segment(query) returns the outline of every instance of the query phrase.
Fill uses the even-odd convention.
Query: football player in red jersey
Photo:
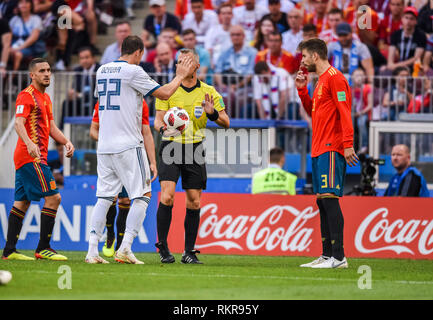
[[[327,45],[322,39],[311,39],[300,43],[299,49],[302,54],[301,68],[296,77],[295,83],[304,108],[312,119],[312,149],[311,153],[312,161],[313,189],[317,196],[317,202],[320,212],[323,254],[311,263],[301,265],[302,267],[323,268],[347,268],[348,266],[343,247],[343,232],[344,220],[339,203],[339,199],[343,194],[346,167],[346,163],[352,166],[358,162],[358,158],[353,149],[353,128],[351,114],[351,107],[352,101],[350,88],[348,82],[342,73],[330,65],[327,58]],[[319,77],[312,99],[308,94],[307,86],[308,80],[308,72],[315,72]]]

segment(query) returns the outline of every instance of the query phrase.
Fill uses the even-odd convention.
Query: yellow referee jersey
[[[163,137],[163,140],[173,141],[186,144],[201,142],[205,138],[204,130],[206,127],[208,119],[201,103],[205,100],[205,95],[206,93],[214,97],[214,107],[218,112],[225,109],[225,106],[221,95],[216,91],[214,87],[207,84],[201,81],[197,80],[197,84],[191,88],[186,88],[181,85],[168,100],[164,100],[156,99],[156,110],[166,111],[173,107],[183,108],[188,113],[190,121],[188,128],[184,131],[182,135],[175,137]]]

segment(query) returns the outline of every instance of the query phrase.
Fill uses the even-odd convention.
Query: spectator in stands
[[[256,63],[259,61],[265,61],[270,64],[276,67],[282,68],[291,74],[293,74],[297,71],[294,57],[288,52],[282,48],[282,37],[278,30],[269,34],[266,39],[267,44],[268,48],[259,52],[256,57]]]
[[[432,113],[433,105],[432,95],[433,91],[431,77],[431,71],[423,79],[422,88],[422,92],[413,99],[411,99],[407,109],[407,113]]]
[[[366,75],[363,69],[359,68],[353,72],[352,77],[352,84],[353,82],[352,93],[353,100],[352,104],[355,110],[355,122],[358,134],[359,139],[357,140],[359,141],[358,145],[360,149],[359,153],[364,153],[367,151],[368,143],[368,139],[369,121],[371,120],[371,116],[373,105],[373,91],[371,85],[367,83]]]
[[[247,42],[253,40],[257,23],[261,20],[264,15],[268,13],[268,9],[265,7],[256,4],[255,0],[244,0],[244,5],[234,8],[233,11],[234,18],[233,19],[233,24],[240,25],[244,28],[245,35]]]
[[[0,72],[1,76],[5,76],[5,73],[7,68],[9,57],[12,38],[12,35],[11,30],[6,19],[2,18],[0,18]]]
[[[171,48],[172,54],[173,59],[174,59],[178,50],[177,49],[177,44],[175,40],[176,31],[170,28],[166,28],[161,31],[161,33],[157,39],[157,44],[164,43],[168,44]],[[156,54],[156,50],[152,48],[148,53],[145,61],[150,63],[153,64],[155,63]]]
[[[260,119],[282,119],[284,115],[286,107],[288,103],[288,95],[290,87],[293,89],[294,83],[288,72],[281,68],[271,67],[265,61],[258,61],[254,68],[253,87],[253,94],[258,114]]]
[[[7,22],[17,13],[15,12],[18,5],[18,0],[5,0],[1,2],[0,3],[0,17],[4,19],[6,19]]]
[[[147,30],[156,40],[164,28],[168,27],[177,31],[178,35],[182,32],[182,27],[178,17],[166,11],[166,4],[165,0],[150,0],[149,5],[151,14],[147,16],[144,22],[144,29]]]
[[[181,20],[185,20],[184,19],[187,14],[192,12],[192,1],[190,0],[176,0],[175,7],[175,15],[179,17],[180,17]],[[211,0],[205,0],[203,1],[204,5],[205,10],[211,10],[213,9]]]
[[[418,25],[419,29],[429,35],[433,34],[433,26],[431,17],[433,16],[433,1],[429,0],[427,0],[424,6],[420,9],[418,19]]]
[[[308,39],[316,38],[318,37],[317,30],[316,26],[312,24],[305,24],[302,29],[302,33],[303,41],[310,40]]]
[[[78,50],[79,66],[73,69],[75,73],[73,85],[68,91],[68,98],[63,104],[63,111],[62,122],[59,128],[63,128],[63,118],[73,116],[89,116],[92,114],[94,106],[97,100],[94,96],[94,92],[96,79],[96,72],[101,65],[96,60],[93,51],[91,47],[83,47]]]
[[[156,56],[154,64],[155,70],[158,73],[162,73],[163,75],[158,76],[156,80],[159,83],[164,84],[170,82],[174,78],[175,74],[175,62],[173,58],[171,47],[166,43],[162,42],[157,45],[156,50]]]
[[[278,31],[276,24],[274,23],[270,17],[265,16],[259,21],[255,36],[255,39],[251,42],[251,46],[255,48],[255,49],[259,51],[263,50],[267,48],[266,37],[272,32]]]
[[[219,24],[211,27],[208,31],[205,36],[205,43],[204,47],[210,53],[211,59],[211,69],[214,69],[219,57],[223,51],[227,50],[231,45],[230,35],[229,30],[232,24],[231,23],[233,16],[232,7],[229,3],[224,3],[220,5],[217,11],[218,14]]]
[[[404,66],[396,67],[392,73],[393,77],[393,81],[390,91],[385,92],[383,99],[382,106],[388,111],[383,114],[384,120],[387,119],[394,121],[398,119],[398,113],[406,111],[408,104],[412,100],[413,96],[409,88],[408,82],[408,78],[410,75],[410,71],[408,67]]]
[[[323,31],[327,30],[329,27],[326,12],[328,4],[328,0],[314,0],[314,12],[311,14],[307,15],[306,19],[307,23],[310,23],[315,25],[319,34]]]
[[[402,18],[405,7],[404,0],[390,0],[389,5],[390,10],[390,14],[384,16],[384,18],[380,21],[379,28],[379,33],[378,48],[386,58],[388,55],[388,48],[391,43],[391,35],[400,29],[402,24]]]
[[[280,10],[281,12],[288,13],[289,11],[295,7],[294,2],[296,1],[288,0],[280,0],[280,6],[281,4]],[[268,8],[269,6],[270,1],[268,0],[256,0],[256,4],[263,7]],[[241,0],[239,1],[244,1],[242,0]]]
[[[123,40],[131,34],[131,24],[125,20],[120,20],[116,25],[115,30],[115,34],[116,41],[108,46],[105,50],[101,59],[101,65],[117,60],[121,55],[121,47]]]
[[[366,45],[358,41],[353,39],[351,26],[348,23],[344,22],[337,25],[336,30],[338,37],[338,41],[329,43],[328,48],[328,57],[334,67],[343,73],[351,84],[350,76],[360,65],[365,70],[368,81],[373,81],[374,69],[371,55]]]
[[[386,69],[393,70],[398,67],[403,66],[409,67],[412,70],[414,62],[421,59],[427,44],[427,41],[425,33],[416,27],[418,14],[415,8],[411,7],[407,7],[404,11],[402,19],[402,28],[391,35],[391,44],[388,51],[388,63]]]
[[[256,172],[253,176],[252,183],[252,193],[257,194],[264,193],[294,195],[296,194],[296,183],[297,177],[294,175],[282,169],[285,162],[285,155],[284,150],[278,147],[276,147],[270,150],[269,167]]]
[[[24,58],[28,63],[31,58],[40,57],[45,53],[45,42],[39,38],[42,28],[42,21],[40,17],[33,14],[33,4],[31,0],[20,0],[18,3],[18,14],[11,19],[9,23],[12,33],[12,42],[10,51],[13,63],[13,70],[18,70]]]
[[[338,36],[336,30],[337,25],[343,22],[344,22],[344,18],[342,9],[337,8],[332,8],[327,14],[327,22],[329,27],[330,28],[319,33],[319,38],[323,40],[328,44],[332,42],[338,41]],[[357,35],[352,33],[354,39],[360,40],[359,39]]]
[[[268,4],[269,14],[267,14],[263,17],[268,17],[275,23],[277,27],[277,32],[282,33],[286,31],[290,28],[288,23],[287,14],[281,10],[281,4],[280,0],[268,0]],[[294,7],[292,4],[292,8]]]
[[[193,50],[198,54],[200,67],[198,71],[198,77],[201,81],[205,81],[207,75],[210,71],[211,64],[210,61],[210,55],[208,51],[202,47],[197,46],[196,33],[191,29],[187,29],[182,32],[182,37],[184,48],[188,49]],[[179,54],[179,50],[175,59],[177,62],[177,58]]]
[[[353,32],[357,34],[362,42],[369,45],[377,45],[378,37],[379,16],[376,11],[368,7],[369,3],[369,0],[353,0],[352,5],[345,10],[345,21],[349,23],[352,27]],[[364,6],[365,10],[359,10],[359,6]]]
[[[294,8],[288,12],[287,18],[290,29],[282,34],[282,48],[284,49],[294,56],[296,55],[298,44],[303,40],[302,31],[302,13],[298,8]]]
[[[416,168],[411,166],[411,159],[409,147],[403,144],[393,146],[391,154],[391,159],[393,167],[396,169],[397,173],[392,177],[386,190],[384,196],[393,196],[416,197],[430,197],[426,182],[421,172]]]
[[[210,10],[205,10],[204,0],[191,0],[191,8],[192,12],[187,14],[184,19],[182,23],[182,30],[191,29],[196,32],[197,40],[199,46],[204,46],[206,32],[213,26],[218,24],[218,17],[214,11]]]
[[[227,50],[223,52],[219,58],[215,69],[215,73],[218,74],[226,73],[227,74],[250,75],[254,73],[255,58],[257,53],[256,49],[244,44],[245,34],[243,27],[239,25],[235,25],[230,28],[230,35],[232,46]],[[221,76],[216,76],[217,85],[222,85]]]

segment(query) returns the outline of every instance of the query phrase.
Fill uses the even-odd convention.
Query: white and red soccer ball
[[[166,125],[168,130],[172,132],[176,132],[177,131],[180,133],[184,132],[184,130],[188,127],[189,123],[189,117],[187,112],[183,109],[181,109],[177,107],[172,107],[174,108],[170,108],[165,114],[164,117],[164,121]]]

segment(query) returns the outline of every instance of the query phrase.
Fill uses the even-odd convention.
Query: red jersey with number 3
[[[352,100],[350,87],[346,79],[342,73],[333,67],[329,67],[319,78],[313,95],[313,99],[310,98],[307,87],[298,89],[298,93],[304,108],[312,118],[312,144],[311,157],[316,157],[326,152],[335,151],[344,156],[344,149],[353,147],[353,134],[354,134],[351,115],[351,108]]]
[[[18,136],[18,139],[14,154],[14,158],[15,168],[17,169],[26,164],[32,162],[38,162],[43,164],[47,164],[48,145],[50,132],[50,121],[53,120],[52,105],[49,95],[46,93],[42,93],[33,86],[31,85],[19,93],[16,102],[16,117],[22,117],[26,118],[25,126],[28,137],[38,146],[41,154],[41,159],[36,159],[31,157],[28,152],[27,147],[23,141]]]
[[[142,125],[149,125],[149,113],[148,106],[145,100],[143,99],[142,119]],[[99,108],[99,103],[98,101],[95,105],[94,110],[92,121],[96,123],[99,123],[99,112],[98,114]]]

